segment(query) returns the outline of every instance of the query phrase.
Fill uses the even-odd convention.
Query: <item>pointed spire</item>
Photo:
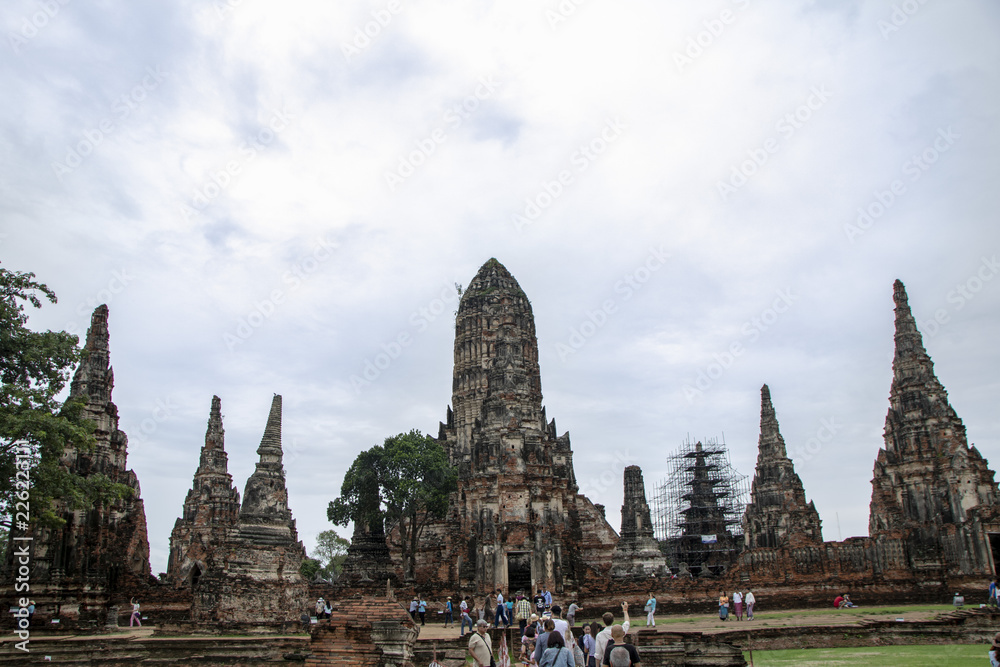
[[[761,407],[758,464],[765,458],[770,460],[787,458],[787,451],[783,438],[780,433],[779,426],[771,399],[768,385],[764,384],[761,389]]]
[[[283,526],[285,531],[294,530],[291,515],[287,502],[288,496],[282,464],[281,433],[281,414],[282,398],[275,393],[263,437],[257,451],[260,457],[255,470],[246,483],[240,517],[240,522],[259,523]]]
[[[205,443],[201,452],[199,467],[195,474],[196,483],[200,477],[216,474],[223,475],[227,478],[226,486],[227,490],[231,483],[231,478],[228,472],[228,456],[225,450],[224,439],[224,431],[221,412],[221,399],[217,396],[213,396],[205,438]]]
[[[894,379],[893,388],[897,388],[897,383],[901,385],[931,381],[937,382],[933,369],[933,364],[922,343],[922,338],[908,304],[908,297],[903,283],[897,279],[894,283],[893,297],[895,305],[895,352],[893,362]]]
[[[761,409],[759,447],[754,477],[751,483],[751,502],[746,507],[743,519],[745,545],[750,548],[813,544],[822,542],[821,523],[813,502],[807,502],[802,482],[787,454],[786,446],[780,431],[768,386],[764,384],[761,389]]]
[[[84,357],[74,375],[69,393],[72,398],[87,397],[98,403],[106,403],[111,400],[111,393],[113,386],[113,373],[110,368],[108,309],[107,305],[103,304],[94,309],[84,348]]]
[[[224,449],[224,431],[222,422],[221,407],[221,399],[217,396],[213,395],[211,406],[209,419],[205,439],[205,449]]]
[[[264,463],[275,464],[280,468],[282,461],[281,432],[282,406],[282,396],[275,394],[273,398],[265,430],[257,452],[260,457],[259,465]]]

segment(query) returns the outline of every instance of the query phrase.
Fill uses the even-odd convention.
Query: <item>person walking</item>
[[[141,623],[140,606],[139,602],[133,597],[131,599],[132,609],[132,613],[130,619],[130,627],[132,627],[133,623],[137,623],[139,627],[141,627]]]
[[[453,609],[452,600],[449,595],[446,600],[445,611],[445,627],[448,627],[453,624]]]
[[[754,617],[753,613],[754,611],[755,598],[751,590],[748,589],[744,597],[745,602],[747,607],[747,620],[752,621]]]
[[[460,632],[460,638],[465,636],[465,625],[468,624],[469,631],[471,634],[474,630],[474,624],[469,612],[470,612],[469,605],[469,597],[465,595],[465,598],[461,601],[460,606],[461,625]]]
[[[654,618],[657,602],[654,593],[650,591],[649,598],[645,606],[645,610],[647,613],[646,627],[655,627],[655,618]]]
[[[576,618],[576,613],[584,609],[580,606],[579,606],[576,600],[572,600],[568,608],[566,619],[570,627],[574,627]]]
[[[501,589],[496,589],[496,606],[494,624],[494,628],[500,628],[502,624],[504,625],[508,625],[506,617],[506,607],[503,595]]]
[[[427,608],[427,602],[421,598],[418,604],[418,613],[420,617],[420,623],[422,626],[425,625],[425,616]]]
[[[472,657],[476,667],[489,667],[493,661],[491,638],[487,632],[488,624],[485,620],[478,620],[475,632],[471,633],[471,637],[468,646],[468,652]]]
[[[524,595],[519,594],[515,606],[515,620],[518,622],[521,634],[523,636],[529,619],[531,615],[531,605]]]
[[[738,590],[733,593],[732,600],[734,607],[737,622],[742,621],[743,609],[743,599],[742,595],[739,590]]]
[[[408,610],[410,614],[413,621],[416,622],[417,620],[417,611],[419,603],[418,598],[415,596],[411,601]]]

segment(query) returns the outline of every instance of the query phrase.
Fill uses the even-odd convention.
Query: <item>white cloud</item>
[[[769,382],[789,449],[813,437],[823,418],[836,418],[844,429],[798,470],[833,539],[838,515],[844,536],[866,532],[870,474],[887,405],[892,339],[891,280],[904,279],[919,323],[943,308],[949,318],[925,342],[973,441],[993,461],[1000,455],[995,413],[997,353],[986,333],[996,328],[1000,282],[987,282],[960,310],[947,296],[1000,248],[994,217],[997,206],[997,8],[986,2],[927,3],[886,39],[877,25],[893,8],[885,2],[814,3],[807,9],[738,1],[677,8],[644,2],[584,3],[553,30],[545,13],[558,4],[407,2],[350,61],[342,50],[386,3],[287,3],[279,10],[260,0],[242,0],[221,14],[202,2],[157,9],[113,3],[97,8],[72,2],[0,64],[0,84],[13,101],[0,109],[2,260],[8,268],[34,271],[60,295],[60,303],[33,316],[35,327],[85,326],[89,303],[109,293],[116,395],[147,505],[155,571],[164,569],[167,540],[196,466],[211,394],[222,396],[232,472],[240,488],[251,471],[272,392],[284,394],[289,499],[306,543],[327,526],[325,511],[355,453],[414,426],[434,434],[450,400],[453,308],[420,328],[410,319],[454,282],[465,284],[491,255],[506,264],[533,301],[548,414],[573,435],[578,478],[622,447],[633,453],[650,486],[665,473],[664,453],[691,437],[727,437],[737,469],[751,474],[756,454],[759,386]],[[864,234],[849,242],[843,228],[897,178],[908,188]],[[747,348],[697,401],[687,402],[682,389],[735,341]],[[349,378],[402,333],[413,341],[370,385],[355,393]],[[574,181],[520,233],[510,219],[565,169]],[[617,311],[565,361],[555,347],[609,298]],[[115,127],[61,182],[51,168],[108,117]],[[740,330],[788,287],[799,296],[792,307],[752,342]],[[949,126],[961,137],[914,181],[903,166]],[[627,299],[615,286],[662,244],[672,258]],[[772,138],[777,150],[725,201],[717,187]],[[616,117],[628,126],[581,171],[572,157]],[[444,136],[393,192],[384,177],[440,128]],[[112,105],[141,83],[150,66],[170,73],[122,119]],[[728,9],[734,18],[680,72],[674,58]],[[824,85],[830,95],[789,133],[777,125]],[[266,305],[276,289],[283,297],[231,351],[224,338]],[[137,431],[159,401],[171,399],[177,409],[139,444]],[[9,34],[40,6],[28,0],[10,3],[3,24]],[[492,77],[500,84],[457,118],[446,115]],[[197,216],[185,217],[180,208],[214,183],[219,190]],[[596,495],[616,525],[620,484]],[[304,269],[321,238],[337,245],[330,258]],[[291,120],[270,139],[265,129],[285,109]],[[134,277],[111,293],[115,270]]]

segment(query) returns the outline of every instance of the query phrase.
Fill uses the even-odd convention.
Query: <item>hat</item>
[[[533,613],[532,613],[530,617],[530,620],[533,621],[537,621],[539,617],[538,616],[537,614]]]

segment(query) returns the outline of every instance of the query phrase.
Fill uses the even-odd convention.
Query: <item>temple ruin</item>
[[[607,578],[618,537],[601,512],[584,496],[578,493],[568,432],[558,436],[555,420],[548,421],[542,401],[537,341],[531,305],[522,288],[501,263],[492,258],[482,266],[462,295],[456,316],[452,407],[447,410],[447,422],[440,424],[439,439],[458,472],[458,489],[452,496],[447,517],[428,526],[421,537],[414,577],[425,585],[451,586],[467,590],[529,590],[545,584],[557,592],[577,589],[586,581]]]
[[[667,574],[666,561],[654,536],[650,507],[646,501],[645,488],[641,468],[633,465],[624,469],[624,500],[621,512],[621,533],[613,555],[612,577],[647,577],[663,576]]]
[[[191,618],[196,622],[233,627],[279,626],[297,621],[308,597],[308,585],[298,572],[306,555],[289,508],[281,448],[281,396],[275,394],[258,451],[259,460],[254,472],[247,481],[235,523],[218,529],[213,545],[212,534],[200,530],[201,544],[187,543],[185,529],[187,522],[183,517],[175,528],[177,540],[171,544],[171,553],[184,551],[184,561],[191,561],[201,574],[185,576],[183,560],[174,578],[190,581],[194,599]],[[233,502],[239,498],[228,485],[230,478],[224,471],[225,456],[221,444],[221,414],[215,422],[217,399],[213,399],[213,412],[201,460],[209,459],[216,467],[213,474],[199,468],[189,499],[196,493],[203,494],[207,502],[195,501],[191,522],[196,529],[198,517],[214,515],[217,506],[222,521],[232,521]],[[217,484],[213,486],[206,477],[211,474]],[[212,488],[204,492],[206,480]],[[206,554],[200,562],[197,554]]]
[[[995,476],[975,447],[968,446],[964,425],[948,402],[946,391],[937,379],[914,320],[903,284],[897,280],[892,291],[895,305],[895,353],[883,447],[876,455],[870,511],[870,537],[851,538],[842,542],[820,542],[820,523],[811,502],[807,506],[800,482],[785,455],[766,384],[762,393],[761,435],[753,505],[746,512],[746,550],[738,558],[736,570],[743,581],[767,584],[828,585],[831,581],[858,589],[870,588],[885,596],[907,590],[910,599],[923,599],[995,575],[1000,545],[1000,521]]]
[[[225,450],[220,397],[213,396],[204,446],[201,451],[199,466],[195,473],[192,487],[189,491],[183,505],[183,514],[176,522],[170,538],[170,552],[167,571],[168,579],[177,587],[195,588],[202,575],[222,568],[225,564],[216,561],[217,547],[226,541],[230,530],[237,525],[240,507],[240,496],[228,471],[228,456]]]
[[[746,476],[740,474],[732,467],[726,446],[713,438],[704,443],[686,441],[668,460],[669,474],[657,491],[655,500],[657,511],[655,521],[659,529],[669,565],[682,575],[721,574],[727,570],[742,549],[743,538],[740,526],[740,517],[746,503]]]
[[[761,390],[760,436],[758,446],[758,457],[751,489],[751,501],[747,506],[742,521],[746,548],[816,545],[822,543],[821,522],[815,506],[811,501],[807,503],[802,481],[795,472],[792,461],[788,458],[784,440],[781,436],[769,389],[766,383]]]
[[[832,587],[864,592],[885,601],[938,600],[947,592],[981,586],[995,573],[1000,551],[1000,518],[995,474],[967,439],[964,425],[950,405],[914,321],[902,282],[895,282],[895,353],[883,445],[875,457],[869,536],[823,542],[819,516],[789,458],[767,385],[762,386],[758,456],[747,504],[740,501],[741,482],[718,441],[686,442],[673,457],[674,473],[666,495],[659,486],[648,504],[641,468],[626,468],[620,538],[606,521],[603,509],[578,492],[568,432],[560,435],[543,408],[537,342],[531,305],[518,282],[493,258],[483,265],[462,296],[456,318],[452,404],[437,435],[459,477],[447,514],[424,529],[413,571],[406,573],[389,525],[356,525],[340,591],[383,587],[386,577],[411,590],[484,592],[498,588],[511,593],[544,585],[557,594],[583,594],[594,605],[605,604],[612,593],[642,595],[654,587],[663,604],[702,606],[722,583],[768,589],[773,597],[804,602],[827,598]],[[70,397],[84,399],[87,415],[94,421],[96,445],[92,451],[66,450],[61,460],[67,470],[84,476],[103,475],[133,490],[126,497],[76,511],[60,500],[53,507],[65,526],[34,529],[32,592],[41,618],[60,618],[63,628],[114,623],[120,606],[135,594],[182,630],[274,631],[297,621],[311,592],[298,571],[305,555],[288,502],[281,442],[282,400],[274,395],[258,451],[259,460],[241,495],[229,475],[220,398],[213,397],[199,463],[171,537],[167,581],[158,583],[150,574],[145,515],[136,474],[126,469],[127,437],[118,428],[118,410],[113,402],[107,306],[94,310],[83,359],[72,380]],[[668,571],[696,576],[673,580]]]
[[[104,475],[111,482],[122,484],[130,491],[123,498],[100,503],[88,510],[74,509],[63,499],[55,499],[53,510],[66,524],[57,528],[37,526],[33,534],[32,595],[43,614],[57,614],[68,623],[92,626],[117,623],[118,609],[127,603],[131,594],[144,589],[151,581],[145,511],[136,474],[126,468],[128,437],[118,427],[118,408],[112,400],[114,376],[110,361],[108,307],[102,304],[93,312],[84,347],[84,357],[74,375],[69,392],[69,399],[83,399],[85,414],[96,426],[94,448],[88,451],[66,446],[60,463],[68,472],[88,478]]]

